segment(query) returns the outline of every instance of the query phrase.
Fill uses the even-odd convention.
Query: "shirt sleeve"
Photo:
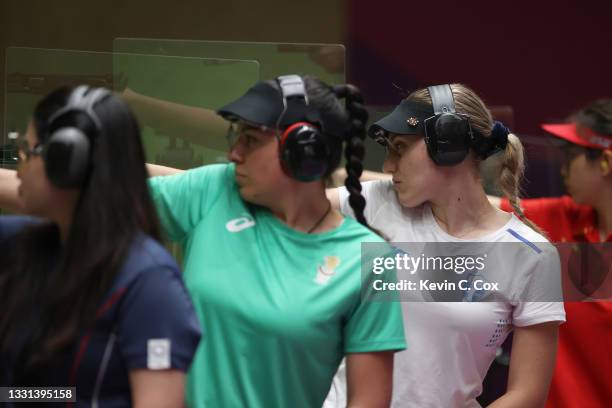
[[[187,372],[196,351],[201,335],[200,325],[190,299],[177,270],[167,266],[158,266],[147,270],[127,288],[119,311],[117,329],[117,340],[122,355],[129,369],[176,369]]]
[[[513,324],[518,327],[530,326],[546,322],[556,321],[560,323],[565,322],[565,313],[562,296],[561,277],[561,270],[559,257],[555,247],[549,243],[538,243],[542,251],[539,255],[539,259],[530,272],[529,279],[526,283],[523,295],[521,296],[523,301],[514,304],[513,317]]]
[[[388,194],[392,185],[391,181],[385,180],[376,180],[362,183],[362,194],[366,200],[366,206],[364,212],[367,222],[371,222],[381,206],[389,199]],[[355,218],[353,210],[350,205],[349,200],[349,193],[346,187],[338,187],[338,193],[340,205],[340,211],[344,214],[353,218]]]
[[[406,348],[403,321],[403,316],[399,299],[396,292],[381,291],[375,290],[374,281],[379,280],[386,282],[396,282],[396,272],[394,268],[381,274],[368,273],[362,276],[359,300],[352,312],[344,329],[344,353],[372,352],[392,350],[400,351]],[[387,256],[389,252],[389,246],[385,243],[381,246],[371,247],[364,252],[362,247],[362,262],[373,265],[372,260],[382,253]]]
[[[189,234],[208,213],[215,202],[229,184],[234,182],[232,178],[234,166],[225,164],[218,165],[208,165],[170,176],[153,177],[149,181],[149,186],[153,200],[156,206],[157,212],[168,238],[173,241],[181,241]]]
[[[36,218],[25,216],[5,215],[0,217],[0,243],[8,239],[17,234],[26,228],[26,227],[35,225],[41,223],[42,220]]]
[[[406,344],[404,336],[403,319],[400,304],[396,301],[361,301],[351,316],[344,330],[344,353],[372,352],[394,350],[399,351],[406,348]]]

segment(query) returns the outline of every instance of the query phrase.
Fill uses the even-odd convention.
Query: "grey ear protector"
[[[425,140],[430,157],[437,165],[450,166],[455,165],[463,161],[469,152],[473,135],[469,118],[465,115],[458,114],[455,109],[454,99],[450,85],[442,85],[427,87],[433,103],[434,116],[426,119],[424,124],[425,134]]]
[[[52,115],[48,121],[48,127],[52,133],[44,144],[42,154],[45,164],[46,175],[54,185],[64,188],[70,188],[79,187],[87,177],[89,171],[92,140],[83,130],[75,125],[69,125],[55,126],[59,121],[69,115],[76,113],[81,113],[87,116],[94,125],[97,138],[103,131],[102,124],[93,109],[96,104],[111,95],[111,91],[104,88],[91,88],[85,85],[76,87],[69,96],[67,104]]]

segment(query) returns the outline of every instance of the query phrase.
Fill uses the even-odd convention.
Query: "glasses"
[[[374,140],[385,148],[386,155],[389,157],[401,158],[407,149],[407,142],[402,138],[398,135],[385,132],[378,132]]]
[[[252,136],[247,133],[249,130],[253,130],[267,133],[271,133],[273,131],[271,129],[264,126],[250,124],[245,122],[240,121],[238,122],[230,122],[226,137],[230,150],[234,147],[238,141],[242,140],[244,146],[248,149],[253,145],[256,140],[256,138]]]
[[[26,138],[21,136],[16,138],[16,145],[18,152],[16,159],[18,163],[25,162],[29,161],[31,157],[36,156],[41,156],[43,149],[43,145],[39,143],[31,149],[29,146]]]
[[[405,146],[403,145],[398,146],[391,141],[386,141],[388,142],[384,145],[386,152],[386,154],[389,156],[401,157],[405,151]]]
[[[390,134],[381,128],[380,128],[373,134],[373,139],[380,145],[384,147],[387,155],[392,154],[400,156],[402,152],[393,144],[391,139]]]

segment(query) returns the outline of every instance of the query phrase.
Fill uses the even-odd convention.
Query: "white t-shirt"
[[[422,408],[479,407],[476,397],[482,393],[482,383],[499,347],[513,327],[528,326],[550,321],[565,322],[565,314],[562,302],[406,302],[402,304],[407,350],[395,354],[393,401],[392,406]],[[544,237],[538,234],[513,215],[506,225],[493,233],[475,240],[464,240],[451,236],[441,229],[435,220],[428,204],[412,209],[403,207],[398,203],[391,181],[363,182],[363,194],[367,201],[365,215],[370,225],[384,233],[391,242],[516,242],[519,247],[522,242],[527,250],[535,250],[545,267],[530,263],[523,267],[521,262],[515,263],[523,268],[536,269],[528,273],[546,270],[548,275],[552,273],[558,275],[541,277],[530,282],[530,286],[541,284],[548,279],[558,282],[559,276],[558,257],[555,250]],[[336,374],[324,408],[346,407],[346,384],[344,363]],[[348,201],[348,192],[342,187],[339,191],[341,210],[344,214],[354,215]]]

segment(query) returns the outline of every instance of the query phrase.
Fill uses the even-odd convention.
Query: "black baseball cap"
[[[242,120],[251,123],[271,128],[275,128],[279,117],[283,110],[283,106],[282,97],[279,89],[274,88],[270,83],[263,81],[259,81],[253,86],[242,96],[219,109],[217,113],[227,120],[231,121]]]
[[[320,112],[316,107],[307,105],[302,97],[293,97],[287,98],[287,108],[283,113],[283,99],[280,88],[274,85],[274,81],[259,81],[254,85],[242,96],[217,110],[217,113],[225,119],[231,121],[241,120],[253,124],[267,127],[273,129],[278,126],[283,129],[296,122],[304,121],[318,125],[324,132],[336,136],[343,136],[348,128],[348,120],[325,112]],[[281,123],[277,122],[282,114]]]

